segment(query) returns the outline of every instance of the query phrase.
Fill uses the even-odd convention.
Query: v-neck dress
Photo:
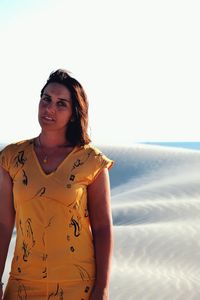
[[[55,171],[47,175],[43,170],[34,151],[34,147],[33,140],[27,140],[6,146],[0,155],[0,165],[8,171],[13,181],[13,187],[14,205],[16,212],[16,244],[10,272],[10,281],[15,280],[17,283],[16,298],[7,297],[6,299],[51,299],[51,295],[56,294],[57,295],[63,291],[63,297],[57,299],[69,299],[76,300],[76,298],[64,297],[64,288],[65,284],[74,285],[75,283],[80,284],[95,281],[95,261],[93,241],[87,204],[87,186],[92,183],[101,170],[106,167],[109,169],[114,162],[102,154],[100,150],[90,144],[80,147],[75,147],[72,151],[62,162]],[[45,290],[43,297],[39,298],[39,294],[35,298],[31,296],[30,285],[27,283],[37,284]],[[84,285],[84,299],[88,299],[85,294],[89,292],[90,286]],[[27,296],[25,298],[19,297],[20,292]]]

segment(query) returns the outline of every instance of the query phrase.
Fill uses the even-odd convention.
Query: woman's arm
[[[113,249],[113,242],[112,219],[111,209],[110,192],[110,186],[108,170],[106,167],[88,187],[88,206],[90,219],[94,242],[95,255],[96,261],[96,279],[95,284],[90,300],[108,300],[109,298],[108,294],[109,284],[111,269],[111,261]]]
[[[3,273],[7,256],[9,246],[13,230],[15,218],[15,212],[13,202],[12,184],[12,180],[8,173],[1,167],[0,168],[0,280],[2,277]],[[0,299],[2,299],[2,287],[0,290]]]

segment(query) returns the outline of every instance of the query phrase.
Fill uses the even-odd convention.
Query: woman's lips
[[[45,115],[41,117],[43,118],[42,119],[49,122],[53,122],[56,120],[54,118],[50,116]]]

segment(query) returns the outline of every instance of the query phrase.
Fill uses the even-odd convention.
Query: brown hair
[[[58,69],[50,74],[49,78],[44,86],[41,91],[41,97],[42,97],[44,90],[49,83],[59,83],[63,85],[70,91],[72,103],[72,120],[68,125],[66,132],[66,137],[71,144],[75,146],[75,145],[79,145],[79,146],[87,144],[91,141],[87,131],[88,129],[88,103],[87,96],[83,88],[79,82],[75,79],[69,75],[67,71],[63,69]]]

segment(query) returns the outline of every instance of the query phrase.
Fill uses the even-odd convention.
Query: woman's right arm
[[[12,186],[13,188],[12,180],[10,176],[6,170],[4,168],[0,167],[0,279],[2,279],[3,272],[4,270],[9,246],[14,226],[15,218],[15,211],[13,201],[13,193]],[[0,300],[2,299],[2,287],[0,287]]]

